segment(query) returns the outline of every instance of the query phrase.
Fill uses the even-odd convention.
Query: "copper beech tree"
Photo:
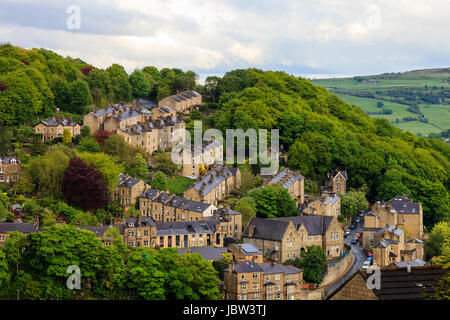
[[[107,184],[103,176],[97,168],[88,166],[85,162],[76,156],[70,159],[69,166],[64,173],[62,184],[64,197],[69,203],[86,211],[105,208],[110,199]]]

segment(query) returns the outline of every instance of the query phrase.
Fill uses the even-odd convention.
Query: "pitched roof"
[[[307,230],[309,235],[323,235],[328,229],[333,219],[333,216],[312,215],[304,216],[287,217],[281,218],[273,218],[274,220],[285,221],[292,221],[296,228],[298,229],[300,225],[304,225]]]
[[[249,243],[245,243],[243,244],[233,244],[238,250],[241,248],[242,248],[242,252],[246,255],[255,255],[262,254],[262,252],[257,248],[253,245]]]
[[[412,260],[399,262],[394,263],[395,266],[400,267],[408,267],[406,266],[417,267],[423,266],[427,263],[424,260],[420,259],[414,259],[416,260]]]
[[[156,223],[157,231],[157,236],[172,235],[197,234],[211,234],[215,231],[218,221],[213,219],[207,219],[209,220],[197,221],[191,221],[169,222],[160,222]]]
[[[419,214],[420,208],[419,204],[418,202],[414,202],[410,199],[406,197],[402,196],[398,196],[394,198],[385,203],[390,204],[392,204],[392,209],[399,213]]]
[[[193,253],[197,253],[201,255],[205,260],[217,260],[222,259],[224,258],[223,254],[230,252],[230,250],[224,247],[216,247],[209,246],[205,247],[183,248],[178,249],[178,253],[181,254],[188,252]]]
[[[21,163],[19,159],[17,159],[19,158],[15,156],[5,157],[1,157],[0,155],[0,164],[11,164],[12,159],[13,160],[16,160],[16,164],[20,164]]]
[[[373,292],[382,300],[395,300],[424,299],[424,294],[434,295],[435,291],[434,287],[437,285],[439,280],[446,272],[441,266],[423,266],[421,267],[411,267],[411,272],[409,273],[407,268],[392,267],[382,268],[381,271],[381,286],[380,290],[373,289]],[[367,279],[369,275],[365,272],[362,272],[363,276]]]
[[[411,266],[409,273],[407,267],[388,266],[380,269],[380,289],[370,289],[365,285],[363,289],[370,290],[381,300],[421,300],[425,299],[424,294],[431,296],[435,294],[435,287],[439,284],[439,280],[449,271],[444,270],[441,266],[425,266],[417,267]],[[356,276],[360,276],[366,281],[371,274],[368,273],[364,270],[360,270],[347,280],[326,299],[332,298],[337,292],[344,289],[347,284]]]
[[[296,274],[302,272],[303,270],[290,265],[275,264],[267,263],[259,264],[259,265],[263,270],[264,274],[282,273],[285,274]]]
[[[286,169],[281,172],[275,175],[268,183],[276,184],[277,183],[281,183],[284,188],[288,188],[298,180],[301,180],[305,178],[300,174],[294,172],[288,169]]]
[[[15,231],[28,234],[29,233],[33,233],[37,231],[34,223],[0,223],[0,233],[4,234],[10,232]]]
[[[74,126],[78,124],[79,126],[79,123],[74,121],[70,121],[67,119],[62,119],[60,120],[58,119],[53,118],[48,120],[38,122],[36,125],[40,123],[44,124],[45,126],[54,127],[59,126],[57,125],[68,126]]]
[[[204,212],[212,206],[214,206],[211,204],[197,201],[189,200],[185,198],[170,194],[166,193],[166,192],[151,188],[148,188],[144,193],[139,196],[139,198],[146,198],[170,206],[177,208],[186,209],[190,211],[202,213]]]
[[[246,262],[241,262],[234,265],[234,271],[238,273],[242,273],[259,272],[263,271],[263,270],[260,265],[260,264],[254,262],[244,261]]]
[[[124,187],[131,188],[137,184],[142,180],[134,178],[122,174],[119,178],[119,186]]]
[[[202,177],[197,180],[190,188],[192,188],[204,196],[211,192],[213,190],[221,183],[225,180],[233,175],[229,168],[225,166],[219,166]]]
[[[243,237],[248,237],[262,239],[270,240],[281,241],[289,224],[285,221],[278,221],[274,219],[252,218],[248,224],[245,230],[244,229]],[[251,237],[249,234],[250,228],[252,225],[254,228],[253,234]]]

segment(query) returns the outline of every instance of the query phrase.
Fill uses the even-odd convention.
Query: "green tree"
[[[70,131],[68,129],[64,129],[63,134],[63,143],[66,145],[70,144],[72,141],[72,137]]]
[[[69,163],[69,157],[63,151],[56,149],[51,149],[40,157],[34,158],[24,166],[25,174],[29,174],[31,181],[27,181],[26,183],[32,183],[36,188],[39,193],[50,195],[55,197],[59,197],[62,195],[61,190],[61,183],[63,174]]]
[[[137,69],[130,75],[129,80],[129,82],[131,86],[133,95],[137,98],[140,97],[144,97],[148,96],[151,90],[151,88],[150,84],[148,80],[142,71],[141,71]]]
[[[436,224],[429,235],[428,239],[424,242],[425,248],[425,256],[426,260],[430,260],[434,257],[442,256],[444,248],[450,247],[450,223],[446,221],[443,221]]]
[[[86,152],[95,153],[103,151],[101,149],[101,148],[100,144],[94,139],[90,137],[85,137],[81,139],[79,144],[78,146],[78,150],[81,152]]]
[[[7,261],[5,253],[4,254],[3,249],[0,248],[0,288],[4,286],[6,286],[9,281],[9,273]],[[1,288],[0,291],[1,293]]]
[[[341,199],[341,214],[345,216],[350,216],[348,217],[356,218],[360,211],[367,210],[369,204],[365,196],[364,188],[356,190],[350,190],[347,194],[343,195],[344,194],[338,194]]]
[[[168,189],[168,186],[166,177],[164,173],[160,171],[158,171],[155,175],[153,180],[151,182],[151,186],[160,190],[162,190],[164,191]]]
[[[253,189],[248,192],[248,196],[252,198],[255,202],[256,206],[256,215],[259,217],[268,218],[288,216],[294,216],[298,214],[295,200],[291,197],[288,191],[284,188],[278,185],[269,185],[265,187]]]
[[[291,260],[287,260],[282,264],[288,265],[292,265],[299,268],[303,269],[303,278],[306,282],[313,283],[320,283],[323,279],[325,270],[326,260],[326,256],[324,250],[319,246],[314,245],[307,247],[306,251],[301,251],[301,256]]]
[[[147,171],[148,173],[148,165],[146,160],[142,155],[141,153],[137,153],[127,164],[126,166],[126,170],[129,175],[138,177],[143,176]]]
[[[240,199],[237,203],[234,208],[234,210],[241,213],[242,215],[242,226],[245,227],[251,219],[252,217],[256,217],[256,210],[253,208],[257,206],[253,198],[247,197],[245,197]]]

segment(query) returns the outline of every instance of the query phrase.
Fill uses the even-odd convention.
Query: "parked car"
[[[356,233],[355,237],[359,239],[360,237],[361,239],[362,234],[360,233]]]
[[[367,254],[367,257],[373,257],[372,251],[371,253],[370,250]]]
[[[351,234],[351,230],[349,229],[345,230],[345,233],[343,233],[347,236]]]
[[[364,269],[368,269],[370,267],[371,263],[370,261],[364,261],[362,268]]]
[[[360,217],[363,217],[364,215],[364,211],[361,211],[359,214]]]
[[[351,242],[351,244],[357,244],[359,239],[356,237],[354,237]]]
[[[356,223],[359,223],[360,222],[360,218],[358,217],[356,217],[355,220]]]
[[[350,227],[351,230],[352,228],[352,230],[356,228],[356,223],[352,223]]]

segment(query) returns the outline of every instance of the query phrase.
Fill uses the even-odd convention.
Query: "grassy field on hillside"
[[[393,110],[391,114],[374,114],[370,116],[385,118],[399,128],[418,134],[426,135],[430,133],[437,133],[450,128],[450,69],[432,69],[428,70],[420,70],[403,73],[347,78],[313,80],[314,84],[323,86],[347,102],[358,106],[369,113],[379,112],[385,109]],[[419,112],[410,112],[407,108],[417,108]],[[422,121],[403,121],[412,117]],[[376,103],[383,103],[382,109]]]

